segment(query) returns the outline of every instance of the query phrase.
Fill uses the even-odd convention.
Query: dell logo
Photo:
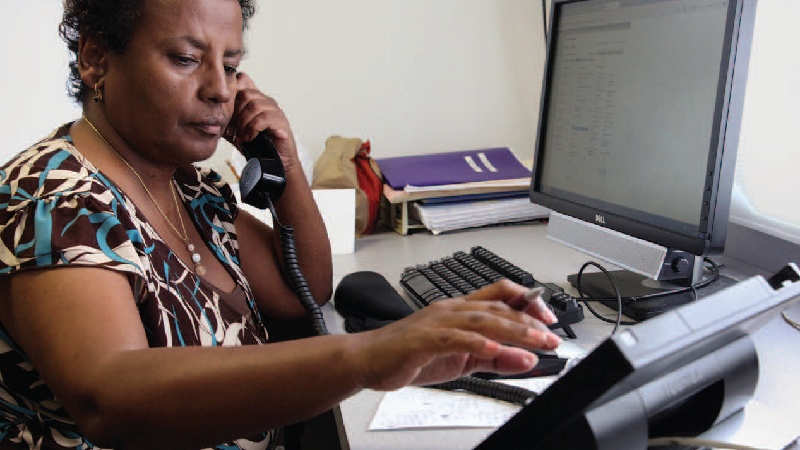
[[[597,214],[595,217],[595,221],[598,223],[603,224],[605,224],[605,220],[604,216]]]

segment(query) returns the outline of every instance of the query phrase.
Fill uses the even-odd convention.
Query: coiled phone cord
[[[448,382],[425,386],[425,387],[444,390],[453,391],[460,390],[482,396],[496,399],[523,406],[529,404],[538,394],[530,390],[524,388],[493,381],[487,380],[472,376],[464,376]]]
[[[314,299],[306,280],[301,270],[297,255],[296,245],[293,232],[293,227],[281,224],[277,217],[272,201],[267,197],[268,206],[274,220],[278,224],[282,246],[282,253],[286,272],[291,286],[298,297],[302,305],[310,315],[315,334],[320,336],[329,334],[321,309]]]

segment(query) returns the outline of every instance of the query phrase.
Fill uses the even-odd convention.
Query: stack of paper
[[[441,202],[427,203],[421,202],[413,204],[413,217],[420,221],[424,226],[434,234],[466,228],[547,218],[550,210],[542,206],[531,203],[527,196],[516,198],[462,202]]]
[[[409,203],[408,213],[434,234],[458,229],[545,218],[550,214],[548,209],[530,203],[528,196],[531,173],[507,147],[489,149],[388,158],[376,160],[385,179],[384,194],[390,204]]]
[[[384,184],[383,192],[389,202],[394,203],[424,199],[479,194],[485,194],[505,192],[528,192],[531,180],[529,176],[524,178],[478,182],[472,182],[443,185],[426,186],[422,187],[418,186],[408,185],[399,190],[392,189],[388,184]]]

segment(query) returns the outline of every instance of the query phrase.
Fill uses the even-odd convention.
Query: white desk
[[[359,238],[356,242],[356,253],[334,256],[334,279],[336,283],[348,273],[366,270],[382,273],[400,292],[399,282],[400,276],[405,267],[438,259],[459,250],[468,251],[472,246],[481,245],[532,273],[537,280],[544,282],[555,282],[574,294],[566,280],[567,274],[574,273],[590,258],[584,254],[545,239],[546,225],[519,225],[506,227],[479,229],[435,236],[425,232],[403,236],[391,232]],[[490,433],[492,429],[449,429],[402,431],[368,431],[369,424],[383,396],[381,392],[365,391],[341,403],[340,431],[343,449],[362,450],[389,449],[470,449]],[[794,416],[800,432],[800,334],[777,317],[754,336],[760,359],[760,377],[755,399],[787,416]],[[578,336],[574,342],[590,350],[611,332],[613,325],[604,323],[585,312],[586,319],[572,328]],[[738,279],[759,273],[757,269],[737,261],[714,258],[725,263],[724,273]],[[326,305],[325,313],[331,332],[343,332],[340,318],[330,305]],[[800,306],[789,310],[793,317],[800,317]],[[792,449],[800,449],[796,444]]]

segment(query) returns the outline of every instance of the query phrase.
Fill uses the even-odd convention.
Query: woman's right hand
[[[537,361],[536,356],[529,351],[537,349],[552,350],[560,344],[560,338],[549,330],[546,325],[556,320],[538,296],[523,308],[509,306],[509,301],[516,304],[528,288],[504,280],[461,298],[441,300],[403,319],[380,329],[358,334],[356,358],[365,387],[378,390],[394,390],[411,384],[424,385],[448,381],[474,372],[485,371],[510,374],[531,370]]]

